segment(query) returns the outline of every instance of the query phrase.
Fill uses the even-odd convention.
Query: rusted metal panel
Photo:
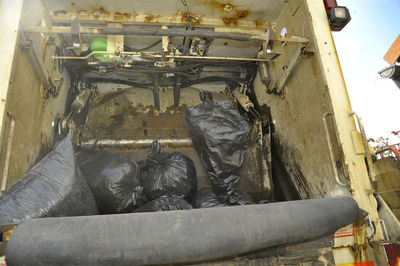
[[[323,119],[325,113],[330,112],[329,100],[316,53],[308,59],[301,60],[286,83],[286,94],[282,96],[267,93],[265,84],[257,77],[255,81],[255,92],[260,105],[267,104],[271,109],[271,114],[275,122],[275,133],[273,137],[276,150],[273,156],[279,156],[282,160],[290,177],[290,182],[296,185],[301,198],[315,198],[327,196],[342,190],[341,188],[336,188],[336,183],[330,157]],[[282,12],[280,18],[276,24],[278,34],[285,26],[288,35],[300,35],[310,39],[309,49],[315,48],[311,27],[307,20],[307,10],[301,1],[290,1],[287,6]],[[272,80],[278,81],[284,71],[285,67],[289,65],[299,47],[298,43],[286,43],[281,49],[281,55],[270,67]],[[341,158],[337,154],[337,142],[333,139],[331,144],[334,148],[335,162]],[[283,43],[275,43],[274,49],[278,49]],[[329,131],[332,132],[332,126],[329,126]],[[329,135],[334,136],[334,132]]]
[[[286,1],[264,0],[234,0],[230,1],[212,0],[165,0],[161,1],[155,0],[149,0],[131,1],[127,0],[115,1],[98,0],[80,1],[73,0],[63,1],[50,1],[46,0],[47,5],[56,21],[69,21],[72,14],[78,14],[80,21],[87,22],[92,21],[103,22],[146,23],[187,24],[193,26],[220,25],[239,27],[265,28],[278,19],[280,12]]]

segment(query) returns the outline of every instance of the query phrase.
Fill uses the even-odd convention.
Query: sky
[[[353,111],[357,112],[362,118],[366,131],[367,137],[376,139],[380,137],[388,137],[390,144],[400,143],[400,137],[392,135],[391,131],[400,131],[400,90],[391,79],[382,79],[377,72],[390,65],[382,58],[400,33],[400,0],[337,0],[338,5],[347,7],[350,10],[351,20],[341,32],[333,32],[334,40],[343,72],[352,107]]]

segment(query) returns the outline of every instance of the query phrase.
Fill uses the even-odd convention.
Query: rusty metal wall
[[[55,19],[61,19],[68,20],[71,14],[79,14],[81,20],[114,21],[132,23],[140,21],[145,22],[158,22],[165,21],[164,18],[168,18],[170,23],[186,23],[198,26],[207,25],[209,21],[213,21],[217,24],[221,25],[239,27],[257,27],[262,28],[269,25],[278,19],[280,12],[287,1],[281,0],[233,0],[229,1],[215,0],[138,0],[134,1],[126,0],[115,1],[99,0],[76,1],[74,0],[61,1],[45,0]]]
[[[267,94],[265,86],[258,77],[255,82],[255,91],[260,105],[267,104],[271,109],[272,117],[275,121],[275,142],[277,149],[275,156],[280,156],[292,182],[296,186],[301,198],[316,198],[328,196],[337,189],[329,154],[323,119],[324,113],[331,112],[330,100],[322,74],[320,70],[321,66],[317,58],[318,54],[314,54],[310,58],[301,60],[293,72],[288,81],[283,95]],[[311,39],[309,50],[315,50],[312,33],[309,22],[305,20],[307,11],[300,1],[290,1],[276,25],[278,34],[285,26],[289,35],[297,35],[306,37]],[[282,49],[283,53],[271,66],[271,78],[276,81],[283,73],[282,69],[293,59],[298,44],[286,44]]]
[[[65,70],[61,76],[52,60],[51,56],[54,55],[55,46],[47,42],[48,39],[40,35],[30,36],[35,43],[40,55],[53,78],[64,76],[64,82],[59,95],[56,97],[45,98],[45,92],[34,70],[30,59],[27,52],[22,49],[21,43],[22,41],[21,36],[22,32],[19,32],[17,41],[15,47],[14,60],[8,64],[12,64],[12,70],[9,83],[7,87],[7,98],[5,112],[11,113],[15,119],[15,124],[14,135],[11,150],[7,182],[8,186],[12,185],[15,181],[22,177],[26,170],[32,166],[46,154],[51,148],[53,141],[53,135],[51,124],[57,114],[63,114],[66,97],[69,86],[69,76]],[[39,1],[24,1],[22,9],[21,20],[22,25],[34,23],[41,21],[42,15],[42,9]],[[0,171],[3,171],[6,153],[2,152],[0,160],[2,162]],[[3,138],[1,146],[4,149],[8,140],[7,138]],[[9,123],[2,123],[7,132]]]

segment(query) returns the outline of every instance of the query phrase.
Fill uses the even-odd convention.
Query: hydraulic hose
[[[129,265],[170,264],[209,260],[227,257],[273,246],[305,241],[331,234],[340,228],[353,222],[360,215],[360,209],[351,197],[340,197],[264,204],[178,211],[91,216],[33,219],[24,221],[17,226],[8,243],[6,253],[6,265]]]

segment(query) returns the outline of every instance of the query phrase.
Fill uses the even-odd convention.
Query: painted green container
[[[107,39],[105,38],[96,38],[91,42],[90,47],[92,52],[101,51],[107,51]],[[110,61],[110,60],[113,55],[114,54],[106,54],[98,53],[94,53],[94,55],[93,56],[99,60],[104,62],[105,61]]]

